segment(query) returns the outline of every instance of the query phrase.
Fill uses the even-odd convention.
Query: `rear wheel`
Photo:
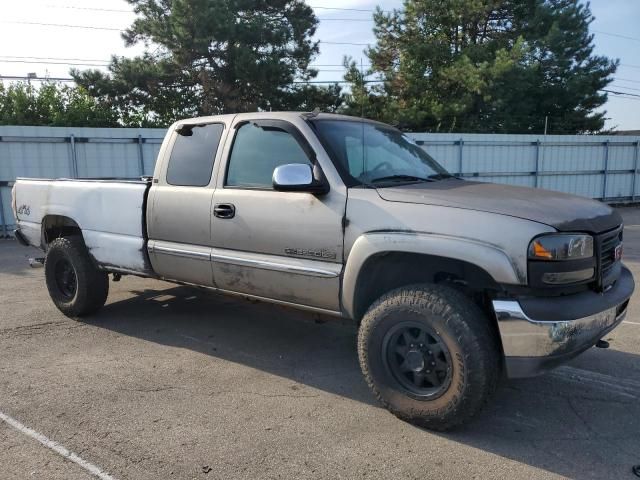
[[[109,282],[107,273],[99,270],[92,261],[80,235],[55,239],[49,246],[45,260],[45,275],[47,287],[51,298],[56,306],[61,312],[70,317],[78,317],[88,315],[97,311],[105,304],[108,294]]]
[[[463,294],[449,287],[437,285],[419,285],[392,290],[373,304],[363,318],[358,337],[358,350],[361,367],[368,383],[376,396],[390,411],[403,420],[435,430],[447,430],[466,423],[481,410],[495,389],[500,373],[499,347],[488,320],[481,310]]]

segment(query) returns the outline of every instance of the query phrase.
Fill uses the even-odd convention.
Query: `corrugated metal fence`
[[[468,179],[504,183],[557,190],[612,202],[635,202],[640,193],[638,174],[640,149],[640,136],[559,136],[471,134],[437,134],[415,133],[410,135],[447,169]],[[152,174],[156,156],[165,133],[165,129],[133,129],[0,126],[0,236],[8,235],[13,227],[14,220],[10,205],[10,191],[16,177],[67,178],[90,178],[111,177],[132,178]]]
[[[10,233],[15,222],[11,208],[11,188],[16,177],[57,178],[93,178],[110,177],[133,178],[153,174],[156,157],[165,133],[164,129],[38,127],[0,126],[0,236]]]
[[[636,136],[536,135],[458,134],[431,134],[417,133],[412,135],[427,151],[450,171],[469,179],[548,189],[589,197],[610,202],[623,202],[636,201],[636,196],[640,194],[640,185],[638,175],[640,148],[640,137]]]

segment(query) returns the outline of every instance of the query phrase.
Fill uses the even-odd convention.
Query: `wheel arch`
[[[56,238],[78,235],[83,237],[81,228],[77,222],[70,217],[64,215],[48,214],[43,217],[41,224],[41,244],[46,249],[49,244]]]
[[[500,283],[520,284],[516,271],[505,253],[495,247],[470,240],[437,235],[394,233],[380,233],[363,235],[354,244],[345,267],[342,292],[342,306],[348,316],[359,321],[372,303],[386,292],[409,284],[451,282],[454,286],[472,291],[498,290]]]

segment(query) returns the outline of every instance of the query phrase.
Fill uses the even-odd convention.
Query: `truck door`
[[[204,124],[185,124],[171,132],[172,138],[168,139],[168,151],[158,161],[162,163],[157,170],[148,199],[148,250],[154,271],[163,278],[210,286],[214,285],[210,259],[211,247],[211,202],[215,186],[212,177],[213,168],[222,136],[225,131],[225,123],[208,123]]]
[[[259,117],[254,120],[238,116],[229,132],[229,136],[218,175],[218,186],[214,195],[212,234],[212,261],[217,288],[335,312],[340,310],[339,297],[343,242],[342,222],[346,203],[346,187],[332,183],[330,192],[320,196],[304,192],[282,192],[273,190],[272,179],[274,169],[280,165],[294,163],[314,163],[319,161],[307,139],[293,123]],[[329,159],[322,153],[325,164],[319,167],[326,169]]]

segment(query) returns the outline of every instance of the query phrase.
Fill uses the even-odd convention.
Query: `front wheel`
[[[109,282],[107,273],[99,270],[92,261],[80,235],[55,239],[49,246],[45,260],[45,275],[47,287],[51,298],[58,309],[68,317],[78,317],[88,315],[97,311],[105,304],[108,294]]]
[[[449,430],[467,422],[481,410],[495,389],[500,373],[500,350],[488,320],[479,308],[463,294],[449,287],[438,285],[419,285],[400,288],[385,295],[373,304],[362,319],[358,339],[358,351],[361,368],[370,387],[378,399],[396,416],[417,425],[436,430]]]

